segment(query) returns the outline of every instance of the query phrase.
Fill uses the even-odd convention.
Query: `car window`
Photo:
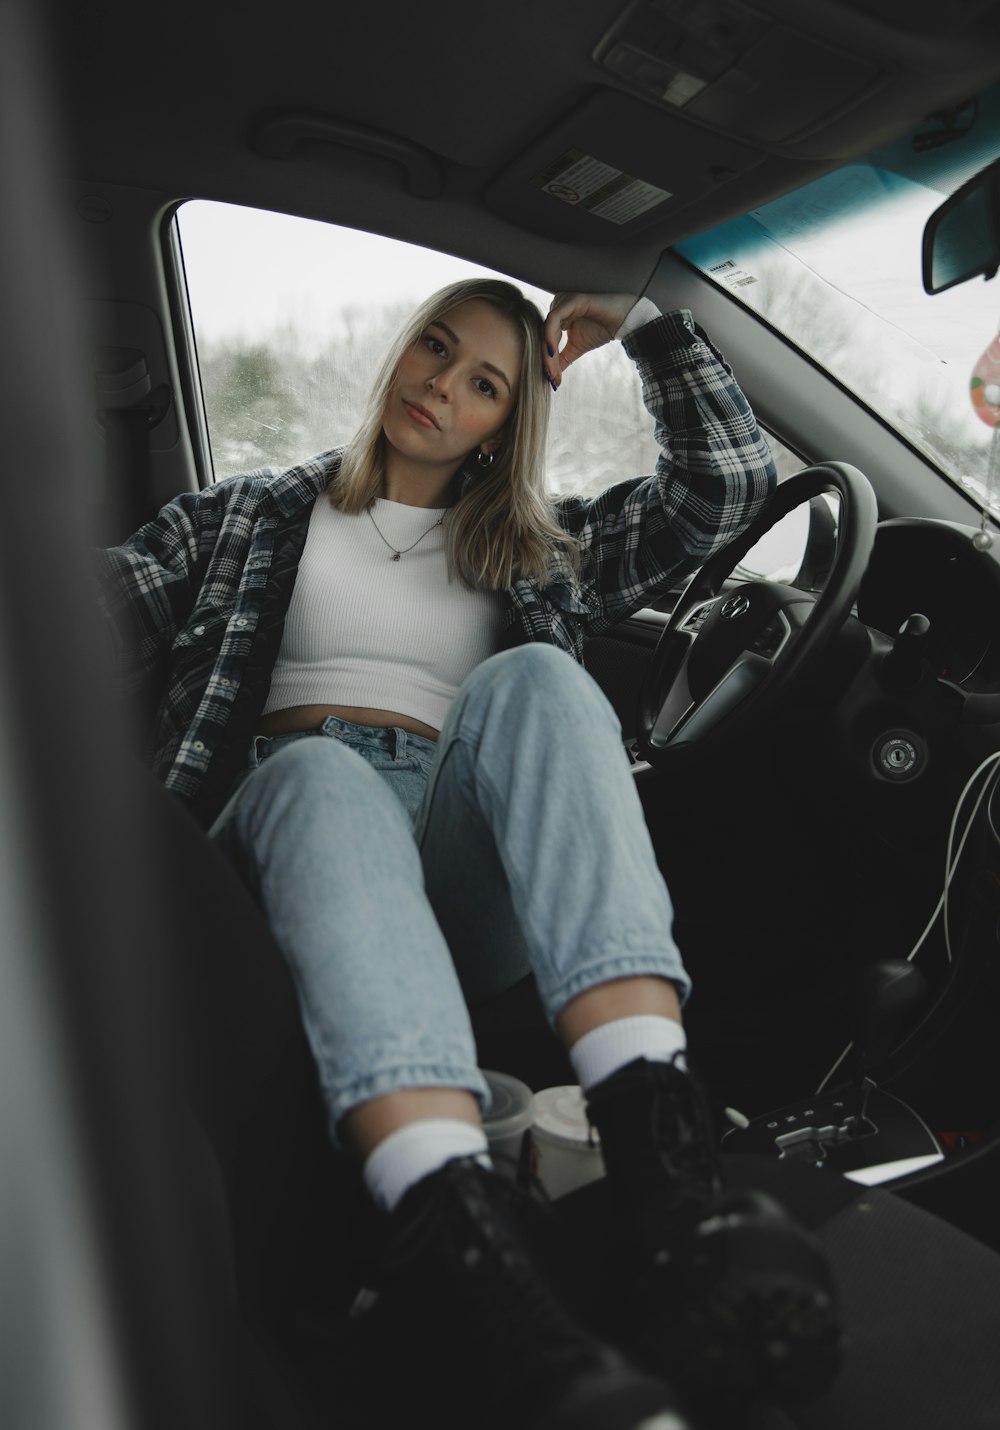
[[[438,252],[358,231],[274,213],[211,202],[193,201],[181,205],[176,216],[215,479],[263,466],[284,467],[346,442],[356,428],[372,377],[389,340],[411,309],[438,286],[473,275],[508,276]],[[633,365],[616,342],[577,364],[553,401],[548,457],[549,486],[554,493],[595,493],[622,478],[653,471],[657,450]],[[514,278],[545,313],[553,295]]]

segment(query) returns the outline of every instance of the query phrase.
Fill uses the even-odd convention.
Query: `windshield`
[[[993,365],[1000,383],[1000,282],[975,279],[930,297],[924,290],[920,271],[923,225],[945,196],[1000,153],[1000,88],[961,109],[924,125],[916,134],[732,221],[676,246],[679,254],[761,316],[866,403],[952,480],[973,494],[981,506],[986,500],[995,414],[973,402],[972,376]],[[1000,493],[994,480],[990,496],[990,512],[1000,516]]]

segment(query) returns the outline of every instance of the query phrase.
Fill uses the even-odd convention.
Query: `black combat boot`
[[[661,1376],[637,1368],[579,1323],[539,1271],[521,1223],[523,1194],[473,1159],[455,1159],[411,1188],[391,1217],[373,1304],[359,1320],[375,1425],[428,1422],[438,1428],[509,1430],[691,1430],[692,1423]]]
[[[842,1341],[831,1274],[821,1247],[776,1201],[757,1191],[723,1187],[714,1131],[704,1092],[695,1077],[671,1064],[637,1059],[590,1090],[587,1113],[600,1138],[620,1246],[610,1293],[618,1336],[639,1364],[668,1375],[710,1421],[734,1424],[736,1411],[757,1400],[792,1401],[811,1398],[828,1388],[840,1367]]]

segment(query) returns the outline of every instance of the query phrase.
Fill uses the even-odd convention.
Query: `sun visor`
[[[514,161],[486,190],[485,201],[495,213],[519,225],[557,240],[611,244],[661,221],[669,212],[705,195],[761,162],[763,154],[723,136],[692,126],[633,97],[611,90],[597,92]]]

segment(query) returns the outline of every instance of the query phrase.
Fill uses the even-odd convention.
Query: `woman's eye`
[[[485,396],[495,400],[498,392],[491,382],[484,378],[478,378],[476,381],[477,389]]]
[[[435,337],[428,334],[425,338],[425,342],[428,348],[434,355],[441,356],[446,355],[446,349],[443,343]]]

